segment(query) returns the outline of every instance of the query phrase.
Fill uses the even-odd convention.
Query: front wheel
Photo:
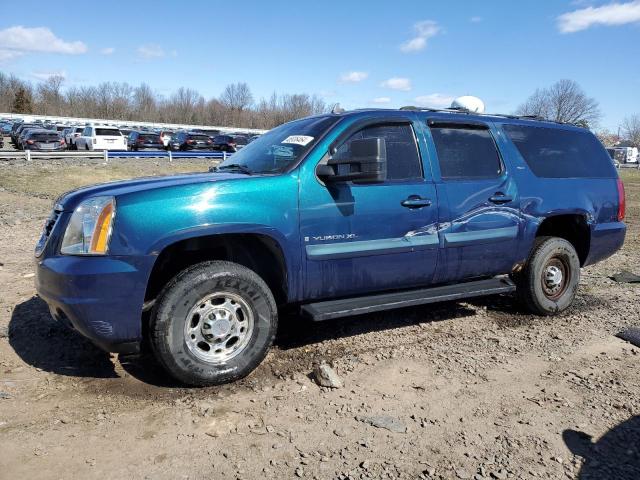
[[[242,378],[255,369],[264,358],[274,339],[277,328],[277,310],[274,297],[264,281],[254,272],[240,265],[224,261],[211,261],[195,265],[178,274],[162,291],[154,308],[150,328],[150,337],[153,350],[159,361],[172,376],[185,384],[202,386],[223,384]]]
[[[533,313],[549,316],[558,314],[565,310],[572,304],[577,291],[580,275],[580,261],[575,249],[571,243],[561,238],[553,237],[538,237],[530,257],[522,272],[516,276],[517,294],[522,304]]]

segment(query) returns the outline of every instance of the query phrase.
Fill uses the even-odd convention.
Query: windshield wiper
[[[233,170],[237,170],[247,175],[251,175],[253,174],[252,170],[247,167],[247,166],[240,164],[226,164],[228,165],[224,165],[215,167],[214,171],[220,171],[224,169]]]

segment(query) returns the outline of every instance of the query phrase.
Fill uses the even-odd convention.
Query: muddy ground
[[[615,283],[609,276],[624,269],[640,274],[640,173],[623,171],[628,197],[628,236],[623,250],[607,261],[584,269],[576,305],[558,318],[540,318],[521,313],[509,296],[428,306],[317,324],[290,314],[283,316],[275,347],[255,373],[235,384],[214,388],[190,389],[175,384],[149,359],[120,357],[104,353],[76,334],[55,323],[33,288],[33,247],[56,195],[77,185],[121,177],[206,169],[207,161],[170,163],[146,159],[109,162],[0,162],[0,444],[0,478],[104,478],[196,479],[369,478],[496,478],[640,478],[640,349],[613,336],[622,329],[640,323],[639,285]],[[325,360],[335,367],[345,387],[332,390],[318,387],[309,377],[315,363]]]

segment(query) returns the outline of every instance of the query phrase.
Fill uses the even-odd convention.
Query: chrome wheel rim
[[[250,340],[254,326],[254,319],[252,311],[246,301],[239,295],[229,292],[217,292],[208,295],[199,300],[190,310],[185,321],[184,332],[185,342],[189,351],[200,360],[213,364],[224,364],[242,352]]]
[[[564,258],[558,257],[551,257],[543,269],[541,278],[543,291],[546,297],[552,300],[556,300],[565,292],[570,279],[570,269],[568,264]]]

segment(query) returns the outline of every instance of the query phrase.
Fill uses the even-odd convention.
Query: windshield
[[[324,116],[304,119],[287,123],[265,133],[220,164],[219,168],[224,169],[225,166],[241,165],[254,173],[280,173],[285,171],[299,160],[314,146],[317,141],[338,119],[334,116]]]

